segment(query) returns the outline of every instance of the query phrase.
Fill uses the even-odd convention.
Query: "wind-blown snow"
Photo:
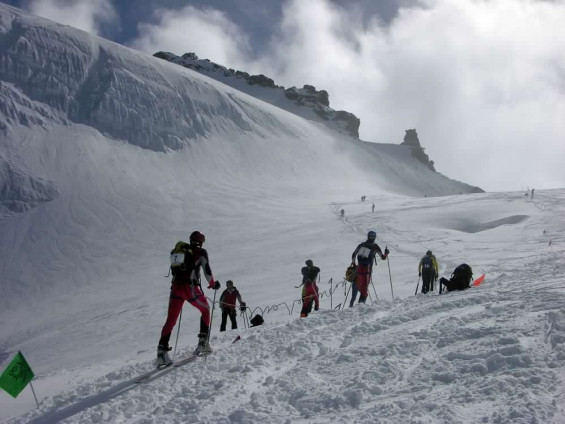
[[[533,200],[521,193],[464,194],[472,188],[427,170],[403,146],[371,145],[355,141],[185,69],[0,5],[0,107],[3,126],[0,145],[0,370],[21,349],[36,373],[34,386],[41,405],[37,411],[29,388],[15,400],[0,393],[0,419],[16,422],[274,422],[523,422],[558,423],[563,421],[565,363],[564,190],[537,191]],[[168,301],[168,251],[195,228],[204,231],[215,277],[223,283],[231,278],[254,313],[264,312],[266,325],[247,330],[240,316],[238,330],[219,334],[218,309],[214,315],[211,356],[172,370],[158,379],[123,391],[128,380],[151,368]],[[363,240],[368,229],[376,229],[380,246],[391,248],[390,262],[378,262],[370,304],[344,310],[332,309],[344,300],[343,274],[356,244]],[[444,277],[463,261],[488,278],[478,289],[444,295],[415,296],[418,261],[427,249],[435,251]],[[333,286],[333,298],[322,297],[321,310],[299,320],[300,269],[309,257],[322,269],[320,287],[328,293]],[[198,320],[196,309],[184,307],[177,356],[195,348]],[[185,109],[189,99],[196,107]]]

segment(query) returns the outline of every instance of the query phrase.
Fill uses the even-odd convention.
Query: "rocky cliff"
[[[313,85],[305,85],[301,88],[293,87],[286,89],[282,86],[276,85],[272,79],[262,74],[254,75],[241,71],[228,68],[205,59],[199,59],[195,53],[185,53],[181,57],[169,52],[160,52],[154,53],[154,56],[193,70],[245,92],[255,97],[307,119],[322,121],[334,129],[347,134],[357,139],[359,135],[360,120],[352,113],[345,111],[336,111],[329,106],[329,93],[324,90],[317,90]]]
[[[428,155],[425,153],[425,149],[421,145],[417,133],[416,129],[410,129],[406,131],[403,143],[400,145],[405,145],[410,147],[412,155],[417,159],[424,164],[428,166],[429,169],[435,172],[434,161],[430,160]]]

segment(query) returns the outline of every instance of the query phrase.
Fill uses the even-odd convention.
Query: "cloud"
[[[188,52],[194,52],[200,55],[204,55],[214,61],[225,65],[232,63],[245,64],[245,58],[249,53],[249,44],[246,34],[222,12],[212,9],[203,9],[190,6],[177,10],[158,9],[154,17],[155,23],[139,23],[138,28],[139,37],[130,44],[132,47],[151,54],[161,50],[182,54]]]
[[[54,21],[81,29],[92,34],[99,35],[103,26],[117,23],[117,14],[110,0],[33,0],[28,4],[28,9],[34,14]]]
[[[369,20],[327,0],[289,0],[284,3],[281,21],[273,23],[272,37],[263,51],[252,54],[248,44],[249,35],[218,11],[185,8],[180,11],[161,11],[157,24],[140,26],[141,37],[135,45],[145,51],[168,50],[180,54],[191,51],[225,65],[254,73],[264,73],[285,86],[309,84],[328,91],[332,107],[351,111],[361,119],[361,138],[370,141],[400,143],[405,129],[417,128],[422,143],[439,171],[451,177],[492,190],[508,190],[529,187],[565,187],[565,173],[563,169],[565,122],[565,40],[565,3],[534,0],[493,0],[487,1],[421,0],[419,6],[401,8],[391,22],[385,23],[377,17]]]

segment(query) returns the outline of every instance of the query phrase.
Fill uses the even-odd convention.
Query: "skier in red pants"
[[[226,283],[226,288],[220,297],[220,307],[222,311],[222,318],[220,328],[220,332],[226,331],[227,318],[229,317],[232,325],[232,329],[237,329],[236,310],[236,300],[239,301],[241,311],[246,311],[246,305],[243,301],[240,293],[234,285],[233,281],[229,280]]]
[[[171,271],[173,275],[167,318],[161,333],[161,337],[158,344],[157,359],[157,366],[168,365],[172,363],[167,352],[171,350],[168,342],[185,300],[201,312],[199,339],[198,346],[195,353],[206,353],[211,351],[209,344],[210,310],[207,300],[200,287],[200,270],[203,269],[205,278],[208,282],[208,288],[216,290],[220,288],[220,283],[215,281],[210,267],[206,250],[201,247],[205,240],[205,236],[197,230],[190,235],[189,244],[179,241],[171,253]]]
[[[376,263],[376,255],[378,253],[382,260],[386,260],[390,251],[386,247],[384,254],[382,252],[380,247],[375,243],[376,237],[376,231],[369,231],[365,242],[359,244],[352,255],[352,265],[355,265],[356,259],[358,264],[356,270],[356,286],[360,294],[359,303],[365,303],[368,296],[368,288],[371,278],[373,263]],[[353,302],[349,305],[352,306]]]
[[[301,272],[303,276],[302,302],[303,306],[301,312],[301,317],[307,317],[312,310],[312,306],[314,303],[314,310],[318,312],[319,306],[318,288],[316,283],[316,279],[321,269],[313,265],[313,261],[309,259],[305,262],[306,266],[302,268]]]

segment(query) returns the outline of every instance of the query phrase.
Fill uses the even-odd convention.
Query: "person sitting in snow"
[[[446,287],[447,291],[460,290],[464,290],[470,288],[473,276],[473,272],[471,267],[464,263],[455,268],[449,280],[443,277],[440,280],[440,295],[442,292],[442,286]]]
[[[223,292],[220,297],[220,307],[222,311],[222,321],[221,319],[220,333],[226,330],[227,317],[229,317],[232,325],[232,329],[237,329],[236,312],[236,299],[239,303],[241,311],[246,311],[246,304],[242,301],[242,297],[237,289],[234,285],[233,281],[229,280],[226,283],[226,288]]]
[[[352,254],[352,265],[354,265],[357,259],[357,263],[355,287],[360,293],[359,303],[365,303],[368,296],[368,286],[371,279],[373,263],[376,263],[376,256],[378,253],[382,260],[386,260],[390,251],[386,247],[383,255],[380,247],[375,243],[376,237],[376,231],[369,231],[365,242],[359,244]],[[355,290],[349,307],[353,306],[357,292]]]
[[[314,265],[312,260],[308,259],[305,263],[306,265],[301,271],[303,277],[302,286],[303,284],[302,297],[302,303],[303,305],[300,316],[306,318],[311,311],[314,303],[314,310],[318,312],[319,306],[318,286],[317,288],[316,280],[320,272],[320,268]]]

